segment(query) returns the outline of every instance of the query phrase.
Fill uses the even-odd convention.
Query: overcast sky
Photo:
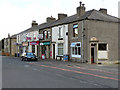
[[[51,16],[51,15],[57,19],[57,14],[60,13],[64,13],[69,15],[67,16],[70,16],[74,14],[76,14],[76,9],[79,5],[79,2],[81,1],[85,4],[86,10],[87,11],[93,9],[99,10],[100,8],[104,8],[108,9],[108,14],[118,17],[118,3],[120,0],[4,0],[0,0],[0,28],[1,26],[0,33],[0,41],[2,38],[6,38],[8,35],[9,32],[10,34],[11,35],[16,34],[31,27],[31,24],[32,20],[37,20],[35,21],[39,24],[46,22],[46,18]]]

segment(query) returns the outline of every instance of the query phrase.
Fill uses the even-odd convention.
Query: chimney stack
[[[8,33],[8,38],[10,38],[10,33]]]
[[[61,13],[59,13],[58,16],[58,20],[63,19],[67,17],[67,14]]]
[[[56,19],[51,16],[52,17],[47,17],[46,20],[46,22],[52,22],[56,20]]]
[[[77,15],[79,16],[83,16],[85,13],[85,8],[86,10],[85,6],[86,5],[81,3],[83,2],[80,2],[80,6],[78,7],[77,8]]]
[[[107,9],[103,8],[100,8],[99,12],[100,11],[102,13],[107,14]]]
[[[33,19],[32,23],[32,27],[35,26],[37,26],[39,24],[35,22],[37,21],[35,21]]]

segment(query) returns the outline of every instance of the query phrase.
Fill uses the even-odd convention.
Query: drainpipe
[[[83,48],[84,42],[84,19],[82,22],[82,64],[84,61],[84,46]]]

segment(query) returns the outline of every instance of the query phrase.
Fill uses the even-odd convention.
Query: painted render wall
[[[58,56],[58,43],[63,43],[63,54],[68,54],[68,36],[66,34],[68,31],[68,25],[66,24],[67,25],[62,25],[56,26],[52,28],[52,41],[55,45],[55,58],[56,56],[57,54]],[[62,31],[63,40],[58,40],[59,36],[59,27],[63,28],[61,29]],[[52,52],[52,59],[53,57],[53,50]],[[53,49],[53,44],[52,46],[52,51]]]

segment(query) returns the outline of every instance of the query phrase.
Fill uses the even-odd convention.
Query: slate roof
[[[38,27],[40,30],[43,29],[55,26],[64,24],[68,24],[74,22],[79,21],[84,19],[93,20],[105,21],[110,22],[119,22],[120,20],[120,19],[116,18],[118,17],[111,16],[107,14],[107,15],[100,12],[94,9],[93,10],[87,11],[84,15],[80,17],[76,15],[76,14],[65,18],[61,20],[57,20],[51,23],[47,23],[42,26],[40,24]]]
[[[41,30],[44,29],[59,25],[72,23],[73,22],[80,21],[84,19],[91,20],[108,21],[106,22],[120,22],[120,19],[116,17],[106,14],[101,13],[101,12],[94,9],[89,11],[88,11],[82,16],[81,17],[77,16],[77,14],[67,17],[63,19],[54,21],[54,22],[43,23],[35,27],[32,27],[20,33],[22,33],[30,31],[37,29]]]

